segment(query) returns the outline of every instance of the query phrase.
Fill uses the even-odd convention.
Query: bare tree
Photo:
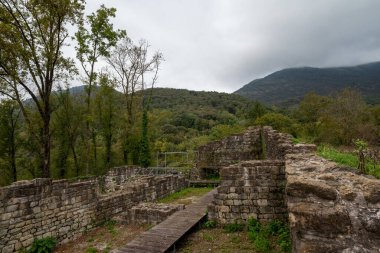
[[[113,70],[117,86],[122,89],[125,98],[127,113],[126,140],[128,137],[129,131],[135,120],[135,107],[139,105],[144,107],[144,90],[149,87],[153,89],[158,77],[159,66],[163,60],[162,53],[158,52],[154,53],[150,58],[149,51],[149,46],[148,42],[144,40],[140,40],[136,46],[129,37],[125,37],[115,48],[107,59],[107,61]],[[124,159],[127,163],[127,152],[124,152]],[[139,99],[141,99],[141,104],[139,100]]]

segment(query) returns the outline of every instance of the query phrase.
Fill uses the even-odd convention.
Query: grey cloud
[[[380,60],[380,17],[377,12],[380,8],[380,1],[364,0],[360,1],[330,0],[309,1],[299,0],[286,1],[218,0],[110,0],[102,2],[108,6],[115,6],[118,10],[115,26],[127,30],[128,35],[135,40],[143,38],[149,41],[153,50],[161,50],[166,60],[162,66],[158,86],[184,88],[198,90],[211,90],[231,92],[255,78],[259,78],[274,71],[287,67],[308,66],[324,67],[329,66],[351,65]],[[94,0],[87,0],[88,11],[93,11],[102,3]]]

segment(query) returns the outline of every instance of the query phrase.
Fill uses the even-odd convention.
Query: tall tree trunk
[[[15,142],[14,138],[15,138],[14,134],[14,130],[12,130],[11,148],[11,158],[10,156],[11,162],[11,166],[12,172],[13,182],[16,182],[17,180],[17,175],[16,158],[16,149]]]
[[[112,141],[112,133],[110,133],[107,135],[106,144],[106,162],[107,168],[108,170],[111,164],[111,157]]]
[[[97,151],[96,146],[97,148],[96,137],[95,131],[93,128],[91,131],[91,136],[93,148],[94,159],[93,163],[94,169],[97,173]]]
[[[43,119],[44,123],[43,130],[43,134],[42,138],[43,142],[43,158],[42,173],[42,177],[45,178],[49,178],[50,176],[50,148],[51,144],[50,131],[50,116],[48,112],[45,116],[46,118]]]
[[[42,171],[42,177],[45,178],[50,178],[50,164],[51,142],[50,123],[51,115],[50,106],[49,95],[47,95],[43,98],[44,108],[43,120],[42,139],[43,158]],[[47,81],[46,87],[50,87],[49,86]],[[49,91],[46,91],[47,94],[49,94]]]
[[[71,142],[70,146],[71,148],[72,154],[73,152],[74,163],[76,171],[76,175],[78,178],[79,174],[79,168],[77,156],[75,149],[75,148],[72,142]]]

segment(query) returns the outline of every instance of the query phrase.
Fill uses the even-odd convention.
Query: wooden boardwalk
[[[145,232],[129,243],[124,248],[118,249],[117,253],[162,253],[168,250],[181,238],[202,219],[206,216],[207,205],[211,202],[216,191],[215,188],[200,199],[195,203],[187,206],[186,209],[176,212],[165,220],[148,231]]]

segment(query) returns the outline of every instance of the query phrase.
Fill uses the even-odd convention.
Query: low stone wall
[[[163,221],[171,215],[177,211],[185,209],[185,204],[174,204],[152,203],[141,203],[138,205],[133,207],[129,210],[119,216],[120,221],[124,222],[128,224],[150,224],[155,225]]]
[[[164,176],[146,176],[120,187],[123,190],[113,193],[115,194],[108,194],[100,195],[98,199],[96,217],[96,221],[101,221],[117,214],[128,210],[138,203],[143,202],[155,201],[179,190],[188,187],[188,182],[184,177],[177,175],[168,175]]]
[[[293,243],[293,252],[308,252],[312,253],[327,252],[379,252],[380,246],[380,181],[370,176],[360,175],[353,169],[343,167],[319,157],[312,153],[307,154],[292,154],[286,156],[286,172],[287,182],[286,191],[290,225]]]
[[[218,188],[218,192],[215,196],[213,203],[209,206],[209,219],[218,221],[220,223],[232,223],[236,221],[246,222],[251,217],[263,222],[267,222],[273,219],[287,220],[287,209],[285,199],[285,169],[283,161],[267,160],[257,160],[255,161],[246,161],[238,164],[225,167],[221,170],[221,184]]]
[[[169,175],[156,177],[150,176],[141,178],[135,181],[126,183],[106,194],[102,194],[99,188],[101,184],[96,177],[87,181],[71,183],[66,180],[36,179],[29,181],[18,182],[10,186],[0,188],[0,252],[4,253],[17,251],[24,247],[30,246],[34,239],[53,236],[60,242],[65,242],[73,239],[103,220],[110,218],[117,213],[125,211],[142,201],[152,201],[188,186],[188,182],[184,177],[177,175]],[[104,182],[104,177],[100,180]]]
[[[34,238],[40,238],[50,236],[55,236],[59,241],[63,241],[83,232],[92,227],[91,220],[94,218],[93,211],[96,206],[96,181],[89,181],[70,184],[67,180],[53,181],[50,179],[36,179],[30,181],[20,182],[7,187],[0,188],[0,246],[1,252],[11,252],[20,250],[23,247],[28,247],[33,242]]]

